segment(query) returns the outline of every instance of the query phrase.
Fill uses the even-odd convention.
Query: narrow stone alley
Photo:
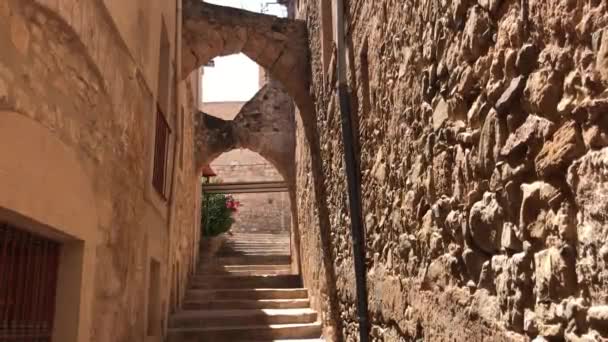
[[[0,0],[0,342],[241,342],[248,341],[415,342],[558,342],[608,342],[608,0]],[[223,63],[232,58],[231,75],[219,73]],[[208,100],[216,92],[227,98]]]
[[[170,318],[169,342],[222,341],[284,341],[305,342],[320,341],[321,327],[317,313],[310,308],[307,289],[303,288],[301,276],[291,271],[290,239],[289,234],[279,233],[235,233],[224,240],[214,257],[207,262],[200,265],[197,273],[191,278],[182,309]]]

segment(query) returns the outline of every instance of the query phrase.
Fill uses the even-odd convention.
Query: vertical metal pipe
[[[344,0],[336,0],[336,32],[337,54],[338,93],[341,113],[342,133],[343,137],[345,168],[348,186],[349,202],[351,221],[351,230],[353,246],[353,255],[356,281],[357,309],[359,319],[360,341],[365,342],[369,341],[369,327],[366,278],[364,230],[362,221],[361,188],[358,167],[356,161],[356,155],[351,109],[350,93],[348,87],[346,73],[346,60],[344,22]]]

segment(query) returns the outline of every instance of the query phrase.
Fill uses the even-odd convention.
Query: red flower
[[[226,196],[226,208],[230,209],[233,211],[237,211],[237,209],[240,204],[240,202],[236,201],[233,197],[229,195],[230,196]]]

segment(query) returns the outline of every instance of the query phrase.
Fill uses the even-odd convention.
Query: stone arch
[[[295,176],[295,125],[294,112],[291,100],[284,92],[277,82],[271,80],[249,101],[242,108],[233,120],[224,120],[202,112],[198,113],[196,119],[197,123],[195,135],[199,167],[208,164],[220,155],[233,149],[244,148],[257,153],[272,164],[289,184],[293,184]]]
[[[49,130],[34,120],[16,112],[0,111],[0,190],[0,220],[62,242],[62,250],[57,291],[57,312],[53,339],[59,341],[89,341],[91,318],[91,304],[93,300],[95,265],[95,250],[98,239],[98,219],[95,199],[92,185],[75,152],[60,140]],[[56,199],[61,193],[61,200]]]
[[[298,272],[300,267],[299,248],[299,227],[297,217],[297,206],[295,186],[296,179],[295,170],[295,113],[292,100],[278,82],[271,79],[257,94],[240,109],[234,120],[223,120],[201,112],[196,115],[196,122],[195,145],[197,149],[199,167],[210,163],[223,153],[239,148],[245,148],[257,153],[272,164],[279,172],[288,185],[289,189],[289,200],[292,223],[292,263],[293,271]]]
[[[182,56],[182,77],[189,75],[193,70],[204,65],[214,57],[228,55],[242,52],[267,70],[272,77],[280,82],[291,96],[299,109],[305,125],[313,124],[314,107],[309,91],[310,72],[307,30],[305,22],[298,20],[288,19],[210,4],[197,0],[186,0],[183,7]]]

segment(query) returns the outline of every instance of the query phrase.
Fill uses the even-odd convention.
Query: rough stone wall
[[[579,341],[579,336],[608,338],[608,269],[606,172],[608,153],[606,110],[608,77],[608,10],[606,1],[473,0],[367,1],[346,1],[349,80],[358,121],[362,193],[366,231],[368,281],[373,340],[378,341],[488,341],[537,339]],[[333,288],[324,281],[335,270],[340,319],[333,322],[345,340],[357,340],[355,289],[338,107],[335,95],[335,61],[324,76],[318,0],[299,0],[297,17],[307,20],[310,40],[312,79],[322,168],[315,169],[315,143],[307,141],[300,121],[297,133],[297,192],[303,274],[307,284],[319,285],[320,293],[332,294]],[[331,245],[323,244],[324,228],[331,232]],[[333,261],[330,267],[319,267],[327,256]],[[330,308],[331,297],[320,301]]]
[[[0,3],[0,40],[4,43],[0,55],[0,109],[16,112],[38,122],[76,152],[93,187],[99,223],[98,229],[99,241],[94,248],[96,252],[94,297],[92,305],[92,324],[89,342],[128,342],[150,340],[146,331],[149,256],[154,252],[161,265],[161,300],[163,311],[167,311],[172,279],[169,264],[182,263],[182,278],[186,277],[194,256],[197,238],[195,212],[192,205],[199,196],[195,185],[198,179],[194,167],[192,116],[186,115],[181,135],[186,144],[174,150],[176,156],[183,155],[183,162],[176,161],[172,203],[164,217],[145,196],[151,157],[148,146],[152,141],[155,109],[154,95],[141,73],[141,68],[132,58],[102,2],[98,1],[81,2],[68,0],[53,1],[7,0]],[[179,97],[187,112],[192,112],[185,98]],[[182,83],[180,94],[184,93],[186,83]],[[59,192],[56,200],[62,200]],[[173,242],[167,244],[169,236]]]
[[[236,222],[230,230],[235,231],[250,232],[254,231],[261,232],[289,232],[291,224],[291,212],[288,193],[253,193],[251,194],[234,194],[234,198],[239,201],[241,205],[234,217]],[[223,154],[210,165],[222,182],[248,182],[279,181],[283,180],[276,168],[257,154],[248,150],[234,150]]]

